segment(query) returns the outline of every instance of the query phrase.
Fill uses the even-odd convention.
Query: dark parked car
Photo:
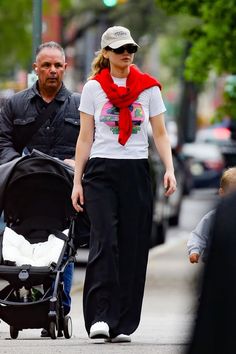
[[[162,163],[160,159],[157,154],[150,154],[149,159],[152,180],[153,188],[153,219],[151,239],[150,247],[160,244],[164,243],[167,229],[168,227],[168,214],[167,205],[168,201],[164,194],[163,178],[164,172],[164,168]]]
[[[193,143],[188,143],[183,145],[183,149],[182,151],[185,158],[189,160],[190,166],[190,170],[192,174],[193,178],[193,186],[196,188],[218,188],[221,176],[225,166],[224,158],[218,145],[209,143],[204,143],[197,142]]]

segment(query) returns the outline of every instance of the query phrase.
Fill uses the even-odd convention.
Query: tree
[[[29,64],[29,59],[31,58],[32,32],[32,27],[31,23],[32,19],[32,3],[28,0],[19,0],[12,2],[5,0],[0,0],[0,29],[1,27],[0,36],[0,73],[1,77],[7,77],[17,65],[20,67],[27,67]]]
[[[191,49],[186,60],[186,68],[185,73],[187,79],[202,83],[207,79],[209,71],[213,69],[219,74],[226,73],[236,73],[236,29],[235,25],[236,11],[236,4],[235,0],[175,0],[156,0],[157,4],[167,11],[167,13],[172,15],[177,14],[188,14],[195,22],[195,26],[184,33],[185,37],[192,43]]]
[[[9,78],[14,72],[15,68],[22,68],[28,70],[31,68],[32,52],[32,14],[33,0],[18,0],[14,1],[2,0],[0,2],[0,76],[2,79]],[[60,8],[61,12],[65,12],[72,7],[72,0],[60,0]],[[50,1],[43,1],[43,11],[45,13],[50,5]]]

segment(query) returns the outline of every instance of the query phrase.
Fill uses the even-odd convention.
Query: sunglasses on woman
[[[138,49],[139,48],[135,45],[133,45],[129,44],[131,45],[126,45],[119,47],[115,49],[111,48],[108,46],[104,49],[109,50],[115,53],[116,54],[122,54],[126,51],[130,54],[136,53]]]

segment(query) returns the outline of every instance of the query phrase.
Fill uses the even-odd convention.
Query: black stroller
[[[3,260],[2,243],[0,247],[0,284],[5,283],[0,292],[0,318],[10,325],[10,337],[16,339],[20,330],[31,328],[47,328],[52,339],[64,334],[65,338],[70,338],[72,334],[72,322],[70,316],[64,316],[63,299],[63,284],[61,277],[67,264],[74,261],[75,249],[75,232],[74,232],[76,216],[71,203],[71,195],[73,180],[73,172],[52,158],[48,158],[30,155],[23,157],[14,166],[9,174],[1,201],[6,226],[18,234],[23,235],[30,244],[47,241],[49,233],[63,240],[63,246],[57,262],[52,263],[46,266],[33,266],[29,264],[16,265],[13,261]],[[69,229],[68,236],[63,233],[64,229]],[[0,238],[0,242],[3,243],[3,232]]]

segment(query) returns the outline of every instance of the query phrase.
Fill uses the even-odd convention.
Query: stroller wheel
[[[72,334],[72,320],[70,316],[66,316],[64,319],[63,328],[65,338],[67,339],[71,338]]]
[[[56,330],[57,330],[56,326],[57,327],[55,322],[50,322],[49,325],[49,333],[52,339],[56,339],[57,337]]]
[[[18,329],[13,326],[10,326],[10,335],[12,339],[16,339],[17,338],[19,333]]]

